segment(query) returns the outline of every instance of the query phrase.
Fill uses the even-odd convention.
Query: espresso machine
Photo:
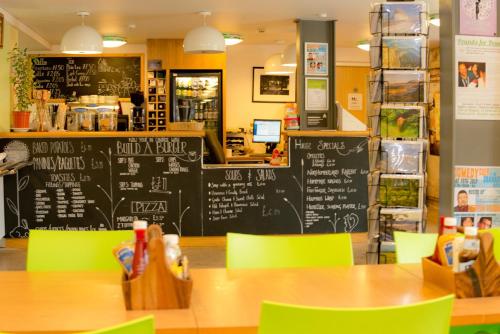
[[[134,105],[132,112],[132,131],[146,131],[146,114],[144,106],[144,102],[145,100],[143,92],[138,91],[130,94],[131,101]]]

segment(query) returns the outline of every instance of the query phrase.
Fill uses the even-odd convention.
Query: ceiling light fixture
[[[207,11],[203,11],[203,12],[198,13],[203,16],[203,26],[194,29],[188,32],[185,36],[183,45],[184,47],[184,52],[190,54],[214,54],[221,53],[225,52],[225,43],[224,36],[219,31],[212,27],[206,25],[206,17],[211,15],[211,12]]]
[[[370,49],[370,42],[367,40],[362,40],[357,43],[357,47],[362,50],[365,51],[369,51]]]
[[[431,14],[429,18],[429,23],[435,26],[439,27],[440,25],[440,21],[439,14]]]
[[[61,40],[60,49],[62,53],[71,54],[102,54],[103,42],[101,35],[93,28],[85,25],[84,21],[85,17],[91,14],[88,12],[78,12],[77,15],[81,17],[82,21],[81,25],[73,27],[66,32]]]
[[[290,74],[295,72],[295,68],[291,67],[287,67],[282,65],[282,53],[278,53],[271,56],[266,60],[264,68],[264,72],[267,74]]]
[[[287,46],[284,50],[281,56],[281,65],[287,67],[295,67],[297,66],[296,53],[296,47],[295,43]]]
[[[108,48],[114,48],[122,46],[126,44],[127,44],[127,40],[123,37],[115,36],[103,36],[103,47]]]
[[[227,46],[235,45],[240,43],[243,42],[243,38],[238,34],[223,33],[226,47]]]

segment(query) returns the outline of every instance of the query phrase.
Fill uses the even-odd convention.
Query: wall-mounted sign
[[[328,126],[328,117],[327,112],[312,112],[307,114],[307,128],[327,128]]]
[[[305,110],[328,110],[328,78],[309,78],[305,77]]]
[[[455,114],[456,119],[481,120],[500,120],[500,76],[497,75],[500,73],[500,37],[485,37],[463,36],[457,35],[455,38],[455,71],[456,75]]]
[[[352,94],[348,94],[348,110],[359,111],[363,109],[362,105],[363,103],[363,97],[361,93],[350,93]]]
[[[454,213],[457,218],[459,224],[463,226],[475,226],[481,229],[487,229],[493,227],[500,227],[500,167],[459,166],[455,166],[454,191]]]
[[[304,51],[305,57],[305,75],[321,75],[328,76],[328,43],[312,43],[306,42]]]
[[[495,36],[497,35],[497,0],[460,0],[460,34],[464,35]]]

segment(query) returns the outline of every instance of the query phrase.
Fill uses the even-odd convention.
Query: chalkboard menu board
[[[165,232],[194,236],[212,236],[235,232],[261,234],[288,234],[362,232],[367,231],[367,188],[368,160],[367,137],[289,137],[290,166],[273,167],[269,166],[202,168],[202,138],[192,137],[130,137],[121,138],[109,137],[105,138],[0,139],[0,149],[30,158],[34,164],[21,170],[18,174],[4,177],[6,228],[8,237],[25,237],[30,229],[93,230],[130,229],[134,219],[144,219],[161,225]]]
[[[77,96],[86,95],[109,95],[130,98],[130,93],[142,90],[141,83],[141,72],[142,64],[140,56],[134,56],[128,57],[122,56],[120,57],[36,57],[32,58],[34,73],[34,83],[41,89],[46,89],[51,91],[51,98],[66,98],[73,95],[74,91]]]
[[[161,138],[134,137],[130,138],[81,138],[0,140],[0,149],[29,157],[34,165],[23,169],[16,175],[5,177],[5,210],[7,235],[13,237],[26,237],[28,229],[74,230],[99,230],[130,229],[134,219],[143,219],[160,224],[166,232],[193,235],[200,235],[200,212],[201,138],[181,138],[167,137]]]
[[[324,233],[357,232],[367,231],[367,214],[368,202],[367,191],[368,159],[367,138],[355,137],[290,137],[290,167],[282,168],[227,168],[203,170],[204,201],[203,226],[205,235],[223,235],[228,232],[264,234],[297,233]]]

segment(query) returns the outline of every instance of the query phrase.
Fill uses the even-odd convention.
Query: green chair
[[[120,266],[112,253],[112,249],[121,242],[134,239],[134,235],[132,230],[107,231],[62,231],[30,230],[27,254],[27,271],[89,271],[120,270]]]
[[[438,235],[434,233],[421,233],[399,232],[394,232],[394,236],[396,253],[397,263],[420,263],[422,258],[433,254],[435,249]]]
[[[350,234],[345,233],[341,234],[308,235],[292,236],[263,236],[231,233],[227,233],[226,266],[228,269],[247,268],[288,268],[311,267],[328,267],[346,265],[353,265],[353,254]]]
[[[483,325],[473,325],[463,326],[451,327],[450,334],[500,334],[500,324],[485,324]]]
[[[376,334],[449,334],[452,307],[454,296],[449,295],[441,298],[413,304],[400,306],[371,308],[324,308],[290,305],[266,302],[262,303],[259,330],[258,334],[274,334],[278,333],[297,334],[321,334],[328,333],[359,334],[363,333]]]
[[[118,325],[90,332],[86,332],[86,334],[154,334],[155,332],[154,317],[152,315],[141,318]]]

